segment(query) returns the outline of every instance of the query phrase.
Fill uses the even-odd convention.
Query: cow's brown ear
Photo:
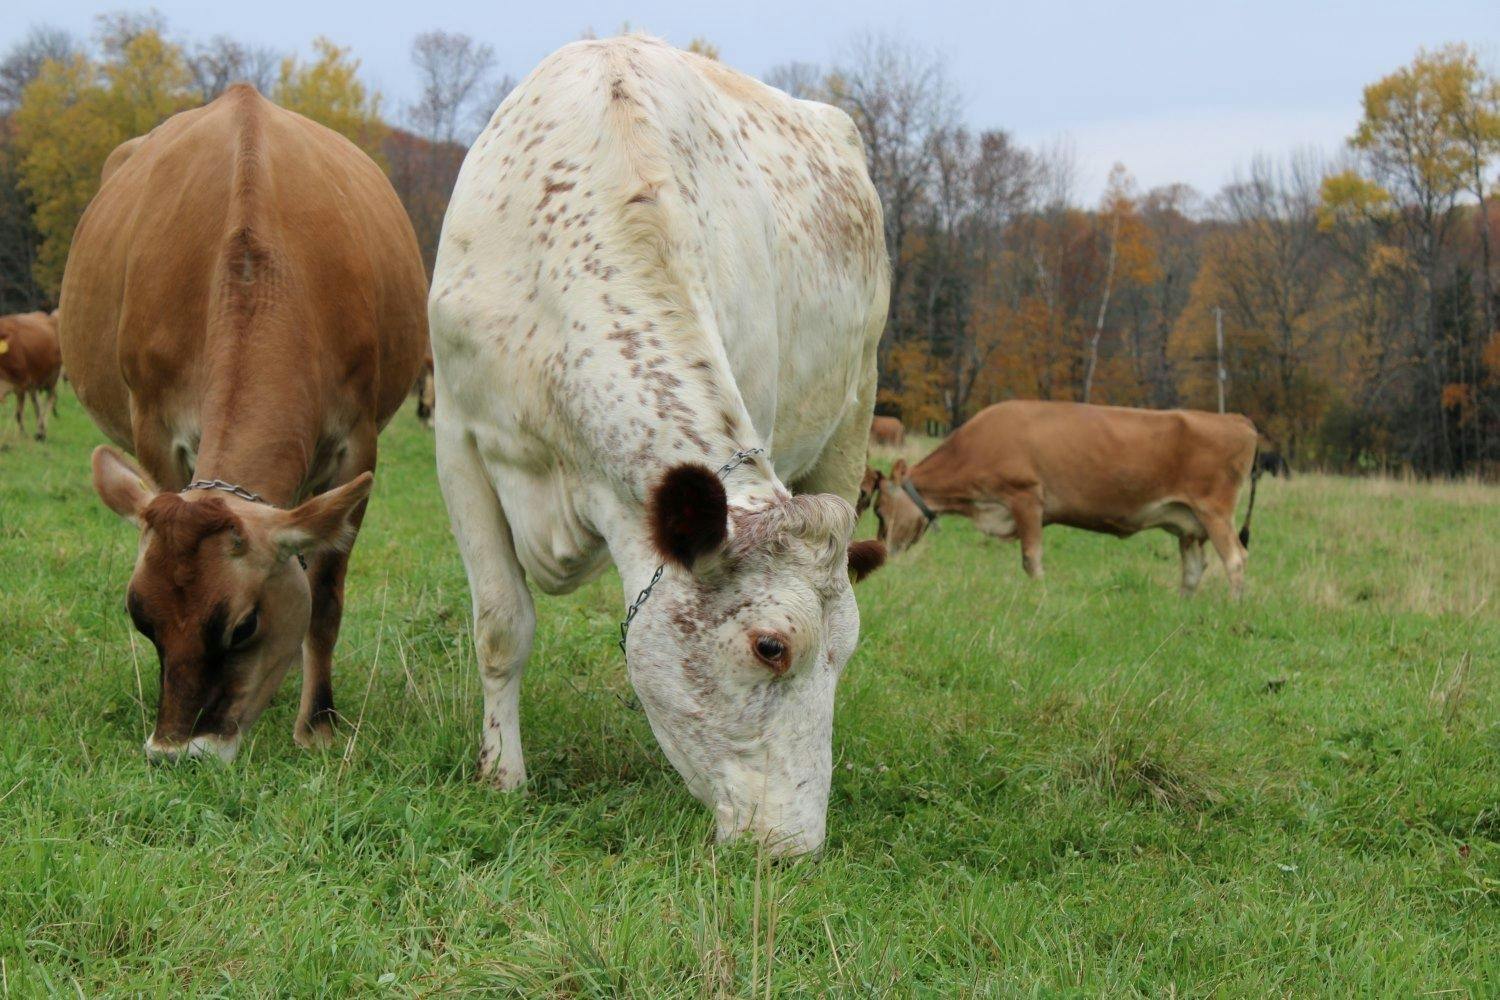
[[[93,483],[97,493],[106,506],[120,516],[139,526],[141,525],[141,513],[157,492],[157,488],[135,462],[111,446],[101,445],[94,450],[91,460]]]
[[[905,459],[898,459],[893,463],[890,475],[890,479],[895,483],[899,485],[907,476],[908,472],[908,467]]]
[[[885,545],[877,540],[860,540],[849,543],[848,552],[848,568],[856,584],[873,573],[886,562],[887,552]]]
[[[278,515],[270,530],[272,541],[287,559],[293,554],[328,549],[346,551],[352,544],[357,531],[351,519],[356,510],[368,497],[373,487],[373,476],[368,470],[347,483],[312,498],[295,508]]]
[[[670,468],[653,490],[649,501],[648,517],[653,545],[663,558],[689,570],[700,557],[720,548],[728,539],[728,516],[727,497],[723,484],[715,474],[704,465],[684,464]]]

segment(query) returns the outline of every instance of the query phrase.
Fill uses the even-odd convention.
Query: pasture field
[[[772,863],[747,846],[715,847],[709,819],[665,761],[633,699],[615,640],[622,599],[612,573],[568,599],[539,598],[539,633],[522,700],[529,790],[507,797],[473,782],[480,700],[469,641],[467,589],[435,481],[431,441],[407,408],[386,434],[373,505],[355,556],[334,684],[345,722],[334,750],[308,754],[292,744],[296,681],[290,680],[236,763],[147,767],[140,749],[154,713],[157,665],[121,607],[136,534],[94,498],[86,458],[100,436],[68,395],[47,445],[0,434],[0,995],[434,995],[462,992],[540,996],[1491,995],[1500,981],[1500,488],[1307,477],[1261,481],[1245,602],[1230,605],[1216,559],[1196,600],[1178,599],[1176,542],[1159,532],[1124,541],[1049,528],[1044,585],[1025,579],[1017,551],[954,521],[859,587],[864,636],[840,689],[828,847],[820,862]]]

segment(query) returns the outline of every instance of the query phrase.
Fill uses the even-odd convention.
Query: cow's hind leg
[[[1043,507],[1040,497],[1028,493],[1012,497],[1009,502],[1022,552],[1023,568],[1031,579],[1043,579],[1042,555]]]
[[[1237,599],[1243,595],[1246,551],[1239,541],[1229,517],[1199,512],[1198,516],[1205,528],[1211,541],[1224,564],[1229,581],[1231,597]]]
[[[519,725],[519,702],[523,669],[530,653],[535,627],[535,611],[505,515],[474,445],[460,428],[448,426],[440,411],[437,424],[437,461],[440,483],[469,582],[472,600],[475,651],[483,689],[484,713],[478,768],[479,778],[505,791],[523,785],[526,775]]]
[[[302,652],[303,682],[298,715],[294,728],[294,741],[305,748],[321,748],[331,744],[334,734],[335,711],[332,688],[332,667],[333,653],[341,627],[345,596],[345,580],[349,557],[348,551],[326,550],[316,554],[308,561],[307,572],[311,601],[311,617]],[[335,476],[336,484],[341,484],[375,467],[376,447],[372,435],[369,440],[357,444],[351,442],[348,456]],[[362,503],[350,514],[349,522],[356,532],[360,529],[368,501]]]
[[[48,407],[43,397],[45,390],[38,389],[33,391],[31,396],[34,416],[37,427],[35,436],[37,441],[46,441]]]
[[[25,391],[18,389],[16,392],[16,412],[15,417],[19,435],[24,438],[25,434],[23,420],[26,395]]]
[[[1206,557],[1203,547],[1204,539],[1198,536],[1183,534],[1178,537],[1182,566],[1181,595],[1186,598],[1194,595],[1199,585],[1206,566]]]

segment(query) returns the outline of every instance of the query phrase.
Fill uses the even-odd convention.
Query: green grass
[[[334,751],[308,754],[291,743],[296,693],[290,680],[236,764],[147,768],[140,749],[154,710],[157,666],[121,608],[136,536],[93,497],[86,455],[99,436],[70,396],[46,446],[0,431],[0,994],[427,995],[461,991],[546,995],[1417,995],[1494,995],[1500,984],[1500,489],[1307,477],[1262,482],[1246,602],[1232,606],[1216,562],[1194,602],[1178,600],[1176,544],[1158,532],[1123,541],[1049,528],[1045,585],[1024,578],[1017,551],[954,521],[859,587],[864,636],[840,690],[828,848],[820,862],[770,863],[748,846],[714,847],[709,815],[688,796],[632,702],[615,640],[620,591],[612,575],[566,599],[539,598],[540,629],[522,703],[529,790],[507,797],[473,783],[480,700],[467,634],[467,590],[434,479],[431,440],[405,411],[385,438],[376,496],[356,553],[334,683],[345,723]]]

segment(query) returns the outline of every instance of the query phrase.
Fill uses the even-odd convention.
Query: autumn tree
[[[1396,206],[1392,235],[1411,260],[1420,284],[1408,353],[1416,379],[1411,388],[1412,422],[1418,432],[1410,441],[1413,459],[1426,471],[1458,472],[1486,451],[1486,436],[1480,417],[1482,354],[1493,320],[1488,261],[1476,283],[1469,268],[1460,269],[1452,253],[1455,234],[1463,216],[1458,200],[1468,190],[1487,200],[1483,175],[1497,151],[1496,83],[1465,46],[1452,46],[1433,52],[1421,51],[1411,63],[1364,89],[1363,116],[1351,140],[1372,180],[1388,193]],[[1477,283],[1481,289],[1483,321],[1470,315],[1475,302],[1456,293]],[[1485,247],[1489,241],[1489,221],[1482,210],[1479,221]]]
[[[1327,279],[1327,250],[1318,230],[1322,168],[1312,157],[1300,155],[1281,165],[1259,157],[1246,175],[1226,186],[1214,204],[1221,229],[1205,246],[1203,264],[1180,322],[1174,349],[1191,378],[1187,387],[1189,401],[1207,407],[1211,373],[1217,368],[1214,313],[1222,308],[1226,364],[1231,379],[1230,408],[1246,413],[1292,457],[1298,456],[1326,406],[1330,367],[1335,361],[1330,352],[1331,286]]]
[[[1156,255],[1150,232],[1139,213],[1133,182],[1123,164],[1116,164],[1111,170],[1096,218],[1106,247],[1103,253],[1105,265],[1097,316],[1090,342],[1081,395],[1082,402],[1090,402],[1098,363],[1100,343],[1104,333],[1110,304],[1117,284],[1127,287],[1143,286],[1155,280],[1157,273]]]
[[[20,155],[20,181],[34,207],[34,223],[41,240],[34,267],[37,282],[49,297],[57,295],[74,227],[99,185],[102,164],[118,143],[144,133],[193,102],[183,52],[153,29],[135,30],[137,23],[109,21],[125,34],[104,34],[100,44],[107,57],[97,63],[79,54],[64,62],[46,61],[36,79],[27,87],[15,115],[16,145]]]
[[[275,102],[324,125],[348,138],[379,162],[383,160],[382,145],[389,128],[380,116],[381,96],[365,86],[359,76],[360,60],[352,57],[351,50],[320,36],[312,42],[316,58],[308,64],[291,55],[283,60],[274,93]]]
[[[236,83],[249,83],[263,94],[271,95],[278,78],[278,68],[284,57],[273,48],[248,46],[225,35],[219,35],[193,46],[187,65],[199,101],[207,104]]]
[[[0,60],[0,115],[7,115],[19,106],[25,88],[39,76],[44,65],[49,61],[63,63],[83,54],[83,46],[70,32],[50,26],[38,25],[31,28]]]

